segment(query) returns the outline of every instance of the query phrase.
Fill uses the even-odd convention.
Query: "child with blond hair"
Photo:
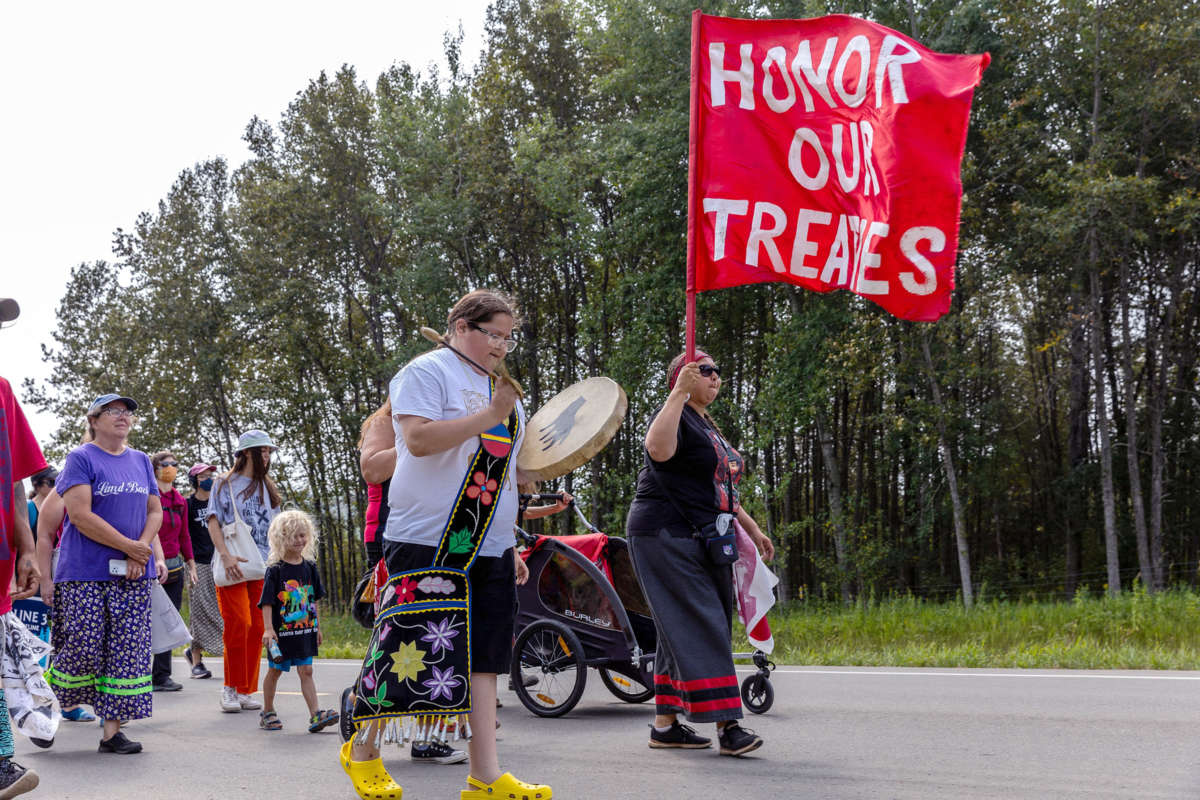
[[[316,563],[317,532],[311,518],[302,511],[289,510],[281,513],[271,522],[268,533],[269,551],[260,604],[264,625],[263,643],[267,647],[269,670],[263,682],[263,709],[260,713],[260,727],[265,730],[279,730],[283,727],[274,708],[275,694],[280,677],[294,666],[299,676],[301,691],[310,712],[308,731],[314,733],[338,722],[337,711],[319,709],[311,662],[321,643],[317,603],[325,594]]]

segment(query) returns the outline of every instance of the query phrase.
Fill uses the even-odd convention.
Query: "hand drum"
[[[518,457],[518,466],[525,475],[539,481],[546,481],[563,475],[584,464],[605,447],[619,428],[626,413],[628,402],[625,392],[618,383],[608,377],[592,377],[569,386],[550,400],[529,420],[523,445]]]

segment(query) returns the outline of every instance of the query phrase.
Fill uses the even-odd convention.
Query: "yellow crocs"
[[[475,788],[461,791],[460,796],[461,800],[550,800],[553,791],[546,785],[533,785],[519,780],[510,773],[503,773],[493,784],[486,784],[470,776],[466,779],[468,784]]]
[[[381,758],[365,761],[351,761],[351,742],[344,742],[340,752],[340,762],[345,772],[351,779],[356,792],[362,800],[401,800],[403,788],[395,782],[383,766]]]

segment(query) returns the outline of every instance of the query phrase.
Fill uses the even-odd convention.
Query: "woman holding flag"
[[[735,601],[730,561],[713,555],[707,537],[715,532],[732,535],[735,526],[743,528],[765,560],[773,558],[774,546],[738,501],[736,487],[745,466],[741,455],[728,443],[706,411],[721,388],[720,370],[708,354],[696,349],[694,361],[680,353],[667,368],[669,396],[653,418],[645,437],[645,461],[627,520],[626,530],[636,573],[653,612],[658,641],[654,667],[656,713],[649,739],[650,748],[709,748],[711,741],[677,719],[681,712],[692,723],[716,722],[721,755],[739,756],[761,747],[763,739],[738,724],[743,715],[732,655],[731,620]]]
[[[466,711],[474,734],[469,740],[470,772],[461,800],[515,796],[551,800],[550,786],[528,784],[499,769],[495,734],[497,674],[509,671],[515,604],[513,530],[518,508],[516,456],[524,437],[525,413],[514,382],[496,376],[506,355],[517,346],[512,336],[517,314],[505,297],[486,289],[464,295],[449,312],[443,348],[421,355],[403,367],[388,387],[397,455],[388,494],[389,512],[382,538],[389,578],[382,590],[374,631],[355,692],[355,737],[342,748],[340,761],[361,798],[399,798],[402,791],[383,767],[378,750],[386,727],[398,739],[443,738],[447,721]]]

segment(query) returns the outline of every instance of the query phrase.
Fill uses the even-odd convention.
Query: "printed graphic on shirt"
[[[269,509],[263,506],[256,495],[246,500],[244,506],[239,506],[239,512],[252,531],[253,538],[260,548],[265,547],[268,541],[267,533],[269,529],[272,517]]]
[[[234,518],[232,499],[236,497],[238,515],[250,529],[252,538],[265,558],[268,551],[268,532],[272,519],[277,512],[264,502],[265,488],[246,497],[245,492],[250,483],[249,479],[235,474],[230,480],[221,482],[210,499],[209,509],[213,511],[222,525],[230,524]]]
[[[716,467],[713,477],[719,509],[733,513],[737,507],[738,499],[737,484],[741,477],[744,466],[743,460],[738,452],[726,444],[717,432],[708,427],[706,432],[716,454]],[[732,504],[726,492],[730,487],[733,491]]]
[[[477,413],[487,408],[490,403],[490,399],[485,395],[479,392],[465,388],[461,388],[463,401],[469,415]]]
[[[118,483],[111,483],[107,481],[101,480],[92,485],[92,498],[128,494],[149,495],[149,488],[146,484],[135,481],[125,481]]]
[[[316,627],[317,610],[314,598],[314,587],[310,585],[303,585],[297,580],[291,579],[286,581],[283,588],[276,596],[279,602],[279,612],[282,623],[277,631],[280,637],[303,634]]]
[[[305,561],[299,564],[278,562],[268,567],[264,580],[259,606],[271,606],[271,623],[278,636],[279,647],[285,659],[303,658],[318,655],[318,613],[317,604],[325,595],[319,571],[313,562]]]

